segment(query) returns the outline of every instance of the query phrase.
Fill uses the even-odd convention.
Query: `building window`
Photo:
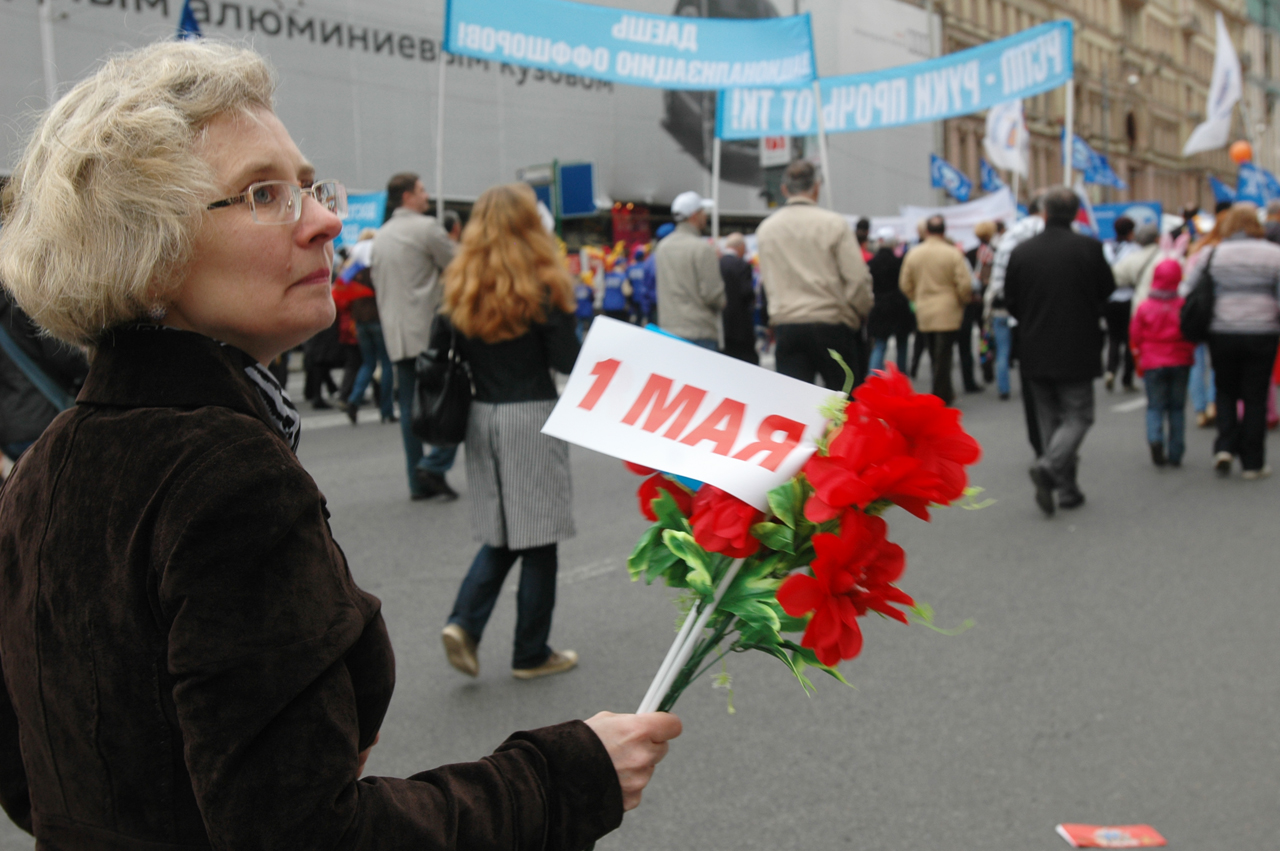
[[[1140,47],[1142,43],[1142,29],[1141,25],[1142,5],[1128,2],[1128,0],[1121,0],[1122,31],[1124,39],[1131,46]]]

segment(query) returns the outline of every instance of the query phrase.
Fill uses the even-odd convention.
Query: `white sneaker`
[[[1223,451],[1216,454],[1214,466],[1215,470],[1219,476],[1224,477],[1230,475],[1233,459],[1233,455],[1229,452]]]
[[[1242,473],[1242,479],[1251,481],[1267,477],[1271,475],[1271,468],[1268,466],[1264,466],[1258,470],[1247,470]]]

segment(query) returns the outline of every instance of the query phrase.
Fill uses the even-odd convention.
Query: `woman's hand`
[[[682,734],[682,723],[674,714],[656,712],[637,715],[602,712],[585,721],[603,742],[617,772],[622,791],[624,811],[629,811],[639,805],[642,792],[652,776],[656,765],[667,755],[668,741]]]
[[[380,732],[375,735],[375,740],[370,746],[358,754],[358,763],[357,778],[360,778],[363,774],[368,757],[373,747],[377,745],[380,738]]]

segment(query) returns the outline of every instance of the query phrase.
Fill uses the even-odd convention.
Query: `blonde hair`
[[[574,307],[572,283],[551,235],[543,226],[532,189],[524,182],[494,187],[483,193],[477,201],[461,238],[459,252],[446,270],[443,309],[460,332],[490,343],[511,339],[524,334],[531,325],[545,321],[548,306],[570,311]]]
[[[1242,232],[1248,237],[1260,239],[1265,238],[1265,231],[1258,218],[1259,209],[1255,204],[1247,202],[1237,202],[1225,211],[1221,219],[1215,222],[1215,227],[1220,225],[1221,239],[1225,239],[1237,233]]]
[[[995,236],[996,230],[996,224],[992,221],[982,221],[975,225],[973,232],[975,237],[984,241],[989,241]]]
[[[0,281],[34,320],[56,338],[92,347],[106,330],[144,317],[162,303],[190,258],[193,239],[218,189],[210,166],[195,152],[202,130],[214,117],[237,110],[271,109],[276,82],[273,70],[254,51],[206,39],[162,42],[109,58],[97,73],[75,86],[44,115],[15,169],[3,200],[5,225],[0,231]]]

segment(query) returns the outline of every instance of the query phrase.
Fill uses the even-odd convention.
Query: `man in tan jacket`
[[[845,381],[844,372],[827,351],[835,349],[853,371],[858,382],[863,378],[863,352],[861,328],[873,305],[871,277],[854,234],[842,215],[817,207],[819,186],[812,163],[799,159],[786,168],[782,189],[788,203],[765,219],[756,231],[763,285],[767,295],[770,320],[776,335],[776,369],[780,373],[812,383],[821,374],[825,386],[839,390]]]
[[[711,350],[718,350],[721,324],[721,313],[727,302],[716,251],[702,234],[712,202],[691,191],[682,193],[673,200],[671,211],[677,222],[675,230],[659,242],[655,250],[658,322],[662,329]]]
[[[931,366],[933,373],[932,392],[950,406],[954,398],[951,379],[952,354],[965,309],[972,296],[972,272],[961,251],[945,238],[945,219],[939,214],[926,220],[924,240],[906,254],[900,275],[900,289],[914,305],[919,332],[929,336]]]

